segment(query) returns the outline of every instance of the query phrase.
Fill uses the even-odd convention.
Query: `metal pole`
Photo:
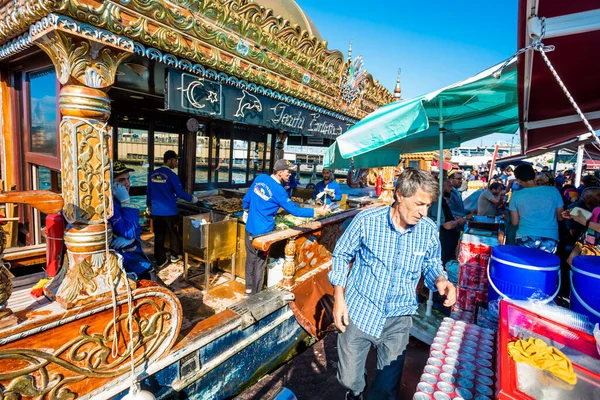
[[[583,159],[584,145],[580,145],[577,152],[576,175],[575,186],[579,188],[581,181],[583,166]]]
[[[556,175],[557,169],[558,160],[558,156],[559,150],[557,150],[559,149],[555,150],[553,164],[552,172]]]
[[[440,128],[439,139],[439,192],[437,208],[437,221],[436,221],[438,229],[440,228],[441,224],[442,205],[443,197],[442,186],[443,188],[443,128]]]
[[[441,223],[442,205],[443,197],[443,193],[442,189],[443,185],[443,141],[443,133],[444,131],[442,119],[442,111],[443,101],[440,97],[439,104],[439,114],[440,118],[439,127],[439,192],[437,208],[437,220],[438,234],[440,229]],[[426,316],[432,316],[433,300],[433,292],[431,289],[429,292],[429,297],[427,303]]]

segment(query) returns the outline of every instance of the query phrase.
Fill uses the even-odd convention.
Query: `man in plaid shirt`
[[[439,188],[435,179],[427,172],[408,168],[398,178],[395,190],[395,203],[390,206],[366,210],[357,215],[338,242],[332,256],[333,262],[329,278],[334,288],[334,317],[336,326],[341,332],[338,337],[338,379],[347,390],[346,399],[361,399],[365,386],[365,362],[371,346],[377,349],[377,374],[374,385],[369,394],[370,399],[393,399],[397,398],[406,347],[412,322],[411,316],[417,310],[416,286],[422,274],[425,279],[425,285],[447,297],[443,304],[448,307],[456,302],[456,289],[448,280],[440,259],[441,252],[437,225],[426,216],[432,201],[438,197]]]

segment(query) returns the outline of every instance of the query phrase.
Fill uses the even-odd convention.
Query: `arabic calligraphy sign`
[[[213,81],[174,69],[168,70],[165,98],[165,109],[177,111],[271,128],[308,136],[335,137],[345,132],[351,124],[346,121],[269,97],[262,95],[225,83]]]

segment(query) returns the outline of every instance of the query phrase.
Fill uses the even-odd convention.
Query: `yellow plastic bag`
[[[559,350],[554,347],[548,345],[542,340],[531,337],[526,340],[518,340],[508,344],[508,352],[515,362],[523,362],[533,366],[539,369],[546,370],[550,372],[557,377],[572,385],[576,385],[577,378],[570,360]]]

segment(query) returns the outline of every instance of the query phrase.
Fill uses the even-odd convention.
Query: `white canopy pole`
[[[443,189],[442,191],[444,175],[443,177],[443,170],[443,133],[444,132],[442,118],[442,113],[443,101],[440,97],[439,102],[439,113],[440,118],[439,127],[439,193],[437,204],[437,219],[438,235],[440,230],[441,224],[442,205],[443,197]],[[431,289],[429,292],[429,297],[427,303],[426,316],[432,316],[433,298],[433,292]]]
[[[559,150],[557,149],[554,154],[553,166],[552,171],[555,176],[557,172],[558,159],[558,156]]]
[[[583,170],[583,159],[584,145],[579,145],[578,148],[577,154],[576,171],[575,170],[576,175],[575,186],[578,187],[581,183],[582,174]]]

